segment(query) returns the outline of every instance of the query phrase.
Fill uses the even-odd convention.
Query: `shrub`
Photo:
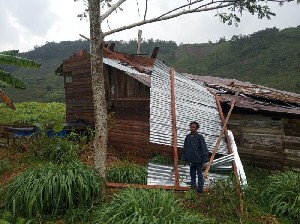
[[[165,155],[159,154],[155,154],[150,160],[149,162],[156,164],[163,165],[173,165],[174,162],[168,157]]]
[[[8,162],[4,160],[0,160],[0,176],[2,174],[11,168],[11,166]]]
[[[34,216],[38,216],[44,214],[54,214],[65,213],[66,210],[81,207],[91,207],[99,198],[100,200],[102,183],[95,171],[79,162],[78,162],[61,165],[47,164],[41,167],[29,169],[14,179],[12,183],[8,187],[6,202],[6,206],[9,211],[11,211],[14,217],[19,214],[30,218]]]
[[[96,212],[96,223],[102,223],[100,224],[111,223],[118,224],[141,223],[164,224],[164,223],[191,224],[195,224],[208,223],[208,220],[204,220],[199,216],[189,213],[181,207],[180,201],[175,199],[173,192],[168,192],[164,190],[154,189],[150,190],[138,189],[131,189],[129,188],[116,195],[110,203],[103,207],[100,211]]]
[[[32,143],[31,149],[36,155],[45,159],[51,162],[58,163],[64,163],[73,162],[73,161],[78,159],[78,157],[79,147],[77,143],[69,141],[65,139],[62,139],[58,137],[54,138],[43,137],[40,139],[38,139]]]
[[[146,184],[147,182],[147,170],[145,167],[126,161],[119,164],[116,164],[109,168],[107,174],[107,180],[111,182],[128,183],[142,184]]]
[[[300,219],[300,173],[290,171],[275,174],[268,177],[265,184],[265,188],[262,193],[262,196],[271,211],[277,214],[281,215],[285,214],[294,218]]]

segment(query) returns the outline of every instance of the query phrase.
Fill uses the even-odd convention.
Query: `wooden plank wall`
[[[75,57],[64,61],[63,65],[64,77],[65,96],[66,108],[66,119],[67,123],[72,123],[83,122],[87,124],[94,124],[94,116],[92,95],[92,91],[90,69],[90,56],[86,54],[84,55]]]
[[[239,153],[243,163],[264,168],[280,170],[287,169],[300,170],[300,118],[291,118],[284,116],[262,114],[238,113],[234,112],[231,116],[228,127],[233,132],[238,148]]]
[[[146,162],[150,158],[156,153],[164,154],[172,158],[173,154],[173,150],[172,147],[154,144],[149,142],[150,130],[149,124],[149,120],[144,119],[144,117],[138,116],[129,116],[120,118],[116,119],[116,127],[109,130],[109,144],[117,153],[125,156],[130,159],[134,158],[137,161]]]
[[[133,158],[140,161],[145,161],[151,157],[155,153],[162,153],[171,156],[173,151],[171,147],[169,147],[153,144],[149,142],[150,134],[149,117],[150,119],[150,88],[141,83],[133,78],[114,68],[109,68],[110,86],[112,101],[112,106],[109,112],[114,112],[117,116],[115,127],[110,129],[109,134],[109,144],[116,152],[124,155],[128,158]]]
[[[104,70],[106,94],[108,108],[108,112],[114,112],[116,116],[115,126],[109,130],[109,146],[114,148],[115,152],[125,155],[129,158],[134,157],[139,160],[147,160],[154,153],[164,153],[172,156],[172,148],[149,143],[150,131],[149,123],[150,111],[149,104],[150,106],[150,88],[141,83],[132,77],[117,69],[104,64]],[[92,125],[94,124],[94,117],[91,82],[90,67],[90,58],[88,54],[82,55],[75,55],[71,58],[64,61],[64,78],[65,88],[66,110],[67,110],[66,119],[68,123],[75,123],[79,121]]]

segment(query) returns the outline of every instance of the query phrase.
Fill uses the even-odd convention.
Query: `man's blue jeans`
[[[198,187],[197,191],[200,193],[203,193],[203,187],[204,183],[202,171],[202,164],[195,163],[191,163],[190,166],[191,185],[191,187],[196,189],[196,174],[197,172],[198,182]]]

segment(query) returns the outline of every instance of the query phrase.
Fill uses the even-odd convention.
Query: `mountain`
[[[233,36],[229,41],[222,37],[217,43],[187,44],[182,44],[178,45],[173,41],[155,40],[151,39],[143,42],[141,46],[143,54],[147,54],[150,56],[155,46],[161,47],[157,58],[179,71],[200,75],[207,75],[238,79],[283,90],[300,93],[300,26],[293,28],[288,28],[280,31],[276,28],[270,28],[248,35],[243,35]],[[33,50],[19,54],[20,56],[32,59],[42,64],[41,68],[37,70],[31,70],[15,68],[9,70],[15,75],[29,84],[27,90],[19,90],[7,88],[5,91],[10,95],[15,102],[32,101],[48,102],[53,101],[64,102],[63,78],[55,75],[54,70],[61,64],[63,60],[69,58],[73,53],[77,52],[81,49],[89,49],[89,45],[88,41],[79,40],[75,41],[63,41],[59,43],[49,42],[42,46],[35,46]],[[130,41],[114,41],[117,51],[129,53],[135,53],[137,44],[135,39]]]

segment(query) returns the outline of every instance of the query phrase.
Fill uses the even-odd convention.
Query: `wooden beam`
[[[235,160],[234,160],[232,164],[233,168],[237,183],[237,193],[239,197],[240,201],[240,210],[242,214],[244,209],[243,195],[241,189],[240,183],[240,179],[237,168]],[[221,120],[224,125],[225,121],[225,120],[222,108],[220,102],[219,97],[217,94],[213,93],[215,96],[218,107]],[[227,141],[228,150],[230,154],[234,152],[233,151],[231,145],[230,139],[228,135],[228,130],[226,126],[225,130],[225,134]]]
[[[172,118],[173,134],[173,138],[174,156],[174,165],[175,183],[175,187],[179,187],[179,176],[178,163],[178,159],[177,140],[177,135],[176,116],[176,112],[175,93],[175,82],[174,73],[175,73],[173,68],[171,68],[170,77],[171,75],[171,96],[172,114]]]
[[[144,72],[145,70],[139,65],[135,63],[134,63],[128,59],[124,56],[115,52],[112,51],[107,48],[103,48],[103,50],[113,55],[117,58],[120,59],[120,60],[125,62],[137,69],[140,72]]]
[[[161,189],[170,190],[183,191],[187,191],[191,188],[187,187],[173,186],[155,185],[149,185],[135,184],[117,183],[107,182],[106,185],[106,187],[117,188],[131,188],[148,189]],[[206,190],[207,192],[207,189]]]
[[[204,173],[204,179],[206,179],[211,165],[218,149],[220,145],[221,141],[222,138],[225,131],[226,128],[227,130],[227,124],[228,122],[233,109],[236,101],[240,92],[240,88],[235,94],[235,98],[233,99],[231,103],[231,107],[225,121],[224,120],[223,127],[220,134],[215,147],[212,154],[210,158],[210,160]]]

